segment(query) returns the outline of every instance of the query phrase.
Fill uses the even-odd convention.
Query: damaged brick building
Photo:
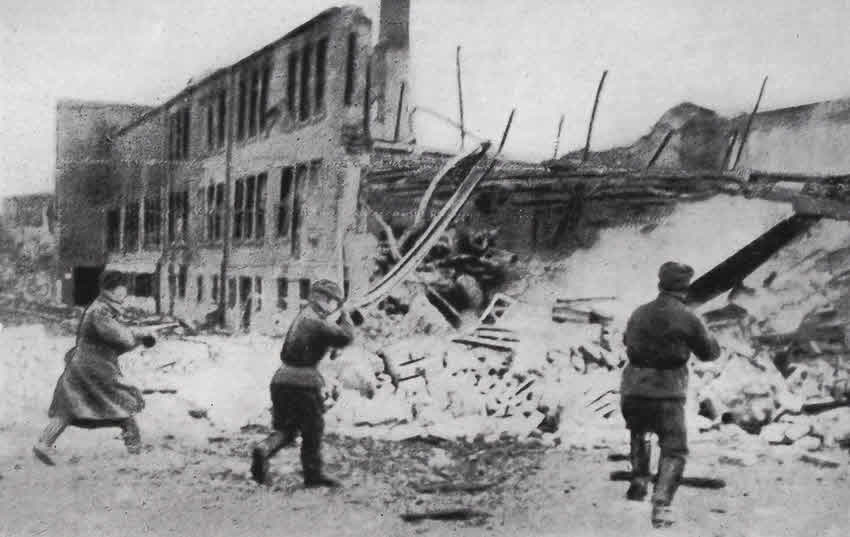
[[[139,306],[202,321],[223,304],[228,326],[267,327],[296,312],[313,280],[326,277],[343,282],[348,290],[368,283],[367,264],[358,258],[375,245],[365,233],[365,218],[360,203],[362,172],[368,164],[375,139],[410,139],[407,122],[396,119],[408,111],[402,86],[407,83],[409,0],[382,2],[378,43],[373,47],[372,24],[359,7],[330,8],[275,41],[238,62],[189,83],[185,89],[158,107],[72,101],[58,102],[56,190],[59,221],[59,277],[65,303],[86,304],[97,291],[97,275],[108,268],[132,275],[131,293]]]

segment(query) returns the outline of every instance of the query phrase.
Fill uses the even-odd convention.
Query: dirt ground
[[[124,536],[129,535],[421,535],[568,535],[831,536],[844,535],[850,521],[847,454],[833,453],[842,463],[839,468],[819,468],[798,460],[798,455],[783,457],[762,454],[755,463],[744,466],[722,457],[712,437],[692,439],[692,457],[685,475],[723,478],[728,485],[719,491],[681,487],[675,503],[680,522],[675,529],[654,531],[649,524],[649,504],[625,501],[625,483],[609,481],[609,472],[628,468],[627,463],[608,460],[614,450],[603,445],[595,449],[545,449],[538,445],[506,441],[493,444],[441,442],[426,439],[393,443],[328,436],[325,452],[329,472],[341,478],[345,486],[338,491],[308,490],[300,486],[298,448],[285,449],[273,461],[271,486],[257,486],[247,477],[249,444],[263,435],[262,427],[250,428],[233,437],[212,437],[201,445],[161,431],[144,431],[148,444],[140,456],[125,455],[116,430],[69,430],[58,443],[60,465],[50,468],[32,459],[28,447],[38,430],[35,425],[0,431],[0,535]],[[402,513],[462,506],[490,515],[463,521],[404,522]],[[480,493],[419,493],[416,484],[446,481],[499,482]]]

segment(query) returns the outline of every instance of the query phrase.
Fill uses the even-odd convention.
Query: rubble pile
[[[495,243],[499,231],[495,229],[472,230],[462,226],[448,228],[428,254],[406,286],[408,291],[390,296],[382,302],[380,307],[390,313],[405,313],[410,306],[411,295],[410,287],[418,287],[413,296],[423,295],[456,327],[461,320],[461,311],[480,311],[495,291],[508,281],[511,269],[519,259],[514,253],[496,248]],[[383,232],[383,241],[376,265],[384,272],[388,271],[415,242],[422,230],[420,226],[411,226],[397,242],[390,227],[386,226]]]

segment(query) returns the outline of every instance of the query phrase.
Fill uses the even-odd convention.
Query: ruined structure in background
[[[369,284],[363,257],[374,252],[374,242],[365,237],[365,215],[359,201],[362,177],[369,164],[372,137],[390,137],[409,134],[397,115],[404,110],[395,99],[407,77],[409,1],[401,0],[382,4],[381,17],[389,21],[376,48],[372,48],[372,23],[358,7],[329,8],[276,41],[240,61],[193,82],[158,108],[62,101],[58,105],[56,187],[60,221],[59,274],[65,303],[84,304],[93,297],[98,274],[108,268],[131,274],[138,307],[217,324],[217,311],[225,311],[225,323],[233,327],[270,327],[298,310],[313,279],[332,278],[349,290]]]

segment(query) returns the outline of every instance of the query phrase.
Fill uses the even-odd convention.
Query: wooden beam
[[[404,98],[405,90],[405,84],[406,83],[402,82],[400,88],[397,110],[393,140],[397,143],[399,141],[400,131],[400,123],[402,114]]]
[[[464,149],[465,136],[464,121],[464,112],[463,99],[462,86],[461,65],[460,61],[461,47],[457,45],[456,54],[456,69],[458,93],[459,112],[460,132],[460,150]]]
[[[647,164],[644,170],[645,171],[649,170],[654,164],[665,148],[667,146],[675,131],[676,130],[670,129],[666,134],[651,158]]]
[[[603,73],[598,86],[595,98],[591,116],[588,128],[586,143],[582,158],[582,162],[586,162],[589,155],[591,141],[592,131],[596,115],[601,92],[608,72],[606,69]]]
[[[748,139],[754,118],[757,112],[762,99],[765,87],[768,77],[764,77],[754,108],[749,117],[742,136],[740,145],[733,165],[733,169],[737,167]]]
[[[557,132],[554,144],[554,148],[552,160],[558,159],[557,158],[558,153],[561,135],[565,117],[564,114],[561,114],[557,129]]]
[[[720,171],[724,171],[729,168],[730,160],[736,142],[739,134],[738,130],[735,130],[730,138],[722,161],[720,164]]]

